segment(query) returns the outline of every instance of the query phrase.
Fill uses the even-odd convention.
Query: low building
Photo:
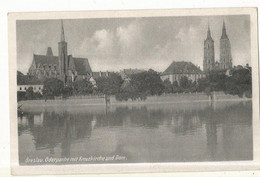
[[[161,76],[160,76],[163,81],[168,79],[172,84],[175,81],[179,82],[180,79],[185,76],[189,79],[193,81],[193,82],[196,81],[201,78],[205,77],[205,75],[197,65],[196,67],[193,63],[189,62],[181,61],[179,62],[173,61],[167,69],[162,73],[161,72]]]
[[[17,92],[27,92],[25,91],[31,87],[33,88],[33,92],[36,92],[34,93],[38,92],[42,94],[43,86],[44,85],[35,85],[31,84],[33,85],[17,85]]]

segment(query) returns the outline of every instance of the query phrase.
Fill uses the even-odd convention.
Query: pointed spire
[[[61,20],[61,42],[65,41],[65,37],[63,24],[63,20]]]
[[[222,34],[221,39],[225,39],[229,37],[227,36],[226,32],[225,21],[223,19],[223,23]]]
[[[207,38],[211,38],[211,33],[209,23],[208,25]]]
[[[211,33],[209,23],[208,24],[208,28],[207,35],[207,39],[209,39],[213,40],[211,36]]]

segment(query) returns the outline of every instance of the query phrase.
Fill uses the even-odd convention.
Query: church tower
[[[204,39],[204,52],[203,69],[205,71],[209,71],[213,69],[214,68],[215,60],[214,43],[214,41],[211,36],[211,33],[209,25],[208,26],[207,37],[205,41]]]
[[[231,47],[229,39],[226,32],[225,22],[223,21],[222,35],[220,41],[220,68],[223,69],[227,69],[232,68],[232,62]]]
[[[68,63],[67,46],[67,42],[65,42],[65,36],[64,32],[63,21],[61,21],[61,39],[59,43],[58,44],[58,50],[59,54],[58,56],[59,60],[60,74],[60,79],[65,83],[66,83],[67,77]]]

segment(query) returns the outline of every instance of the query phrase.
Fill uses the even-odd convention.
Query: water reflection
[[[252,159],[252,106],[251,102],[232,103],[228,102],[211,105],[207,103],[202,103],[199,105],[181,105],[175,104],[108,107],[102,107],[98,110],[94,112],[85,107],[69,111],[65,109],[51,110],[47,109],[39,111],[24,112],[18,119],[19,151],[20,163],[23,164],[26,157],[43,157],[47,156],[62,157],[69,157],[94,154],[99,155],[123,154],[129,157],[127,162],[164,162],[187,161],[237,160],[247,160]]]

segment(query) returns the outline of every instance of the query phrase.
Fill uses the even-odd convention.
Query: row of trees
[[[126,86],[121,88],[119,93],[116,94],[116,98],[119,100],[126,100],[130,99],[134,100],[139,99],[144,100],[147,96],[152,95],[160,95],[163,93],[178,93],[199,92],[203,92],[208,95],[212,95],[213,91],[222,91],[226,93],[226,94],[237,95],[240,97],[246,96],[247,97],[252,97],[252,83],[251,68],[241,68],[239,69],[231,70],[229,75],[224,71],[213,71],[206,74],[206,77],[202,78],[197,81],[190,80],[185,76],[180,78],[179,82],[175,81],[172,83],[168,80],[162,81],[158,73],[152,70],[138,74],[132,75],[131,79]]]
[[[87,79],[79,80],[66,86],[64,84],[61,80],[54,78],[46,79],[43,84],[44,85],[42,95],[38,93],[34,93],[32,88],[27,89],[26,93],[18,93],[18,99],[53,99],[54,97],[61,96],[64,98],[74,95],[104,95],[102,94],[111,95],[115,95],[116,99],[121,101],[130,99],[133,100],[145,100],[147,96],[160,95],[164,93],[203,92],[207,93],[209,95],[214,91],[223,91],[228,94],[251,97],[252,84],[251,69],[245,68],[233,70],[231,75],[229,76],[223,71],[214,71],[207,74],[205,78],[202,78],[197,81],[193,81],[184,76],[178,82],[176,81],[172,83],[168,80],[162,81],[159,74],[155,71],[150,69],[150,70],[140,73],[131,75],[129,79],[124,81],[119,74],[113,73],[107,77],[101,77],[96,79],[96,87]]]
[[[198,79],[198,81],[194,81],[190,80],[186,77],[185,76],[180,78],[179,82],[175,81],[174,81],[172,85],[169,80],[165,80],[164,83],[165,88],[164,92],[167,93],[181,93],[186,92],[184,93],[191,92],[204,92],[208,94],[209,94],[214,91],[224,91],[225,93],[232,94],[239,94],[231,91],[233,86],[239,88],[244,84],[248,85],[247,89],[248,91],[251,87],[251,71],[246,69],[241,69],[243,70],[237,70],[232,72],[234,73],[230,76],[226,75],[226,71],[214,71],[207,73],[205,77],[203,78]],[[247,78],[244,77],[246,74]],[[243,83],[246,82],[248,83]]]

